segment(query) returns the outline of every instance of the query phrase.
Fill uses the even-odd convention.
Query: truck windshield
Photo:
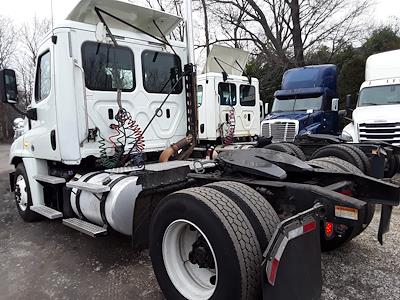
[[[360,92],[358,106],[384,105],[400,104],[400,85],[388,85],[384,86],[379,86],[363,88]]]
[[[272,112],[293,111],[305,111],[309,109],[318,110],[320,110],[322,105],[322,95],[318,97],[309,98],[291,99],[279,99],[275,98],[272,109]]]

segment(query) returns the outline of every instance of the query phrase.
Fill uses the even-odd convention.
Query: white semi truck
[[[250,299],[319,299],[321,292],[320,240],[323,249],[334,249],[357,236],[370,221],[366,211],[370,203],[382,203],[382,213],[378,236],[380,243],[389,226],[391,207],[399,204],[400,190],[398,186],[362,175],[351,174],[351,167],[343,173],[317,169],[291,155],[265,149],[222,151],[216,160],[205,159],[204,151],[195,152],[201,142],[201,117],[197,116],[198,98],[191,32],[191,1],[186,1],[187,41],[183,42],[169,40],[167,36],[183,20],[179,17],[121,1],[81,0],[64,22],[54,27],[40,45],[32,104],[26,113],[28,129],[11,145],[10,162],[16,169],[10,173],[10,182],[19,214],[24,221],[31,222],[45,217],[94,237],[116,231],[131,237],[135,248],[149,247],[154,272],[166,299]],[[0,100],[14,106],[18,101],[17,83],[14,70],[0,70]],[[245,82],[240,78],[223,75],[222,81],[231,84],[236,80],[246,89],[242,99],[258,109],[258,103],[251,90],[255,80]],[[224,119],[224,112],[216,104],[203,112],[223,116],[213,119]],[[231,87],[212,99],[221,101],[235,89]],[[239,114],[250,122],[259,115],[244,111]],[[211,84],[220,84],[220,79],[214,79]],[[240,94],[240,86],[235,86],[236,93]],[[205,84],[201,74],[199,85]],[[213,141],[216,135],[205,136]]]
[[[342,134],[349,142],[359,143],[364,142],[385,142],[395,146],[400,146],[400,50],[395,50],[372,55],[367,59],[365,71],[365,82],[361,85],[358,99],[357,106],[353,112],[352,117],[353,121],[344,128]],[[347,101],[348,108],[352,105]]]

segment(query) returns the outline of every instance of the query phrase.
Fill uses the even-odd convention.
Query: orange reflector
[[[326,222],[325,225],[325,234],[327,237],[331,237],[331,236],[333,233],[333,223],[330,222]]]
[[[358,209],[354,208],[347,207],[343,206],[337,206],[336,204],[335,209],[335,216],[338,217],[353,220],[358,220]]]

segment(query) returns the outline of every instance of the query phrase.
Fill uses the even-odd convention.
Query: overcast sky
[[[39,17],[46,17],[50,18],[51,14],[51,0],[10,0],[12,1],[2,0],[0,7],[0,14],[5,15],[15,20],[16,23],[22,23],[32,18],[35,14]],[[388,19],[392,16],[400,18],[400,0],[375,0],[375,7],[371,10],[373,13],[372,17],[376,23],[386,23]],[[80,0],[53,0],[53,8],[55,21],[64,19],[69,12]],[[145,0],[136,0],[135,3],[140,3]]]

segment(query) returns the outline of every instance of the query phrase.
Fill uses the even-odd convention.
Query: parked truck
[[[321,243],[332,250],[361,233],[370,221],[369,205],[383,204],[378,239],[382,244],[383,234],[389,230],[391,208],[400,202],[400,187],[353,171],[351,165],[339,172],[318,169],[293,156],[272,150],[255,148],[221,152],[215,160],[194,155],[199,142],[197,109],[196,76],[193,60],[191,26],[191,1],[186,2],[186,42],[172,41],[166,37],[182,21],[180,17],[121,1],[81,0],[68,16],[66,21],[54,27],[40,44],[32,103],[26,114],[28,129],[12,143],[9,162],[16,168],[10,174],[10,182],[19,214],[24,221],[31,222],[46,217],[93,237],[97,237],[116,231],[132,238],[132,244],[137,248],[149,247],[153,269],[166,299],[295,299],[319,299],[321,292]],[[11,105],[18,103],[17,82],[14,71],[8,69],[0,71],[0,100]],[[332,228],[326,225],[333,223],[341,225]]]
[[[337,70],[335,65],[317,65],[291,69],[285,72],[282,79],[281,90],[276,91],[274,95],[274,100],[271,111],[261,123],[261,135],[265,137],[272,137],[272,142],[293,142],[297,136],[312,134],[338,134],[339,114],[338,116],[339,105],[339,101],[337,93]]]
[[[347,141],[356,143],[361,142],[376,142],[380,141],[388,143],[395,146],[400,146],[400,118],[399,114],[400,108],[400,50],[394,50],[373,55],[368,58],[366,62],[365,73],[365,82],[361,85],[357,102],[357,106],[352,114],[352,122],[343,129],[342,135]],[[347,107],[352,108],[351,102],[347,100]]]

